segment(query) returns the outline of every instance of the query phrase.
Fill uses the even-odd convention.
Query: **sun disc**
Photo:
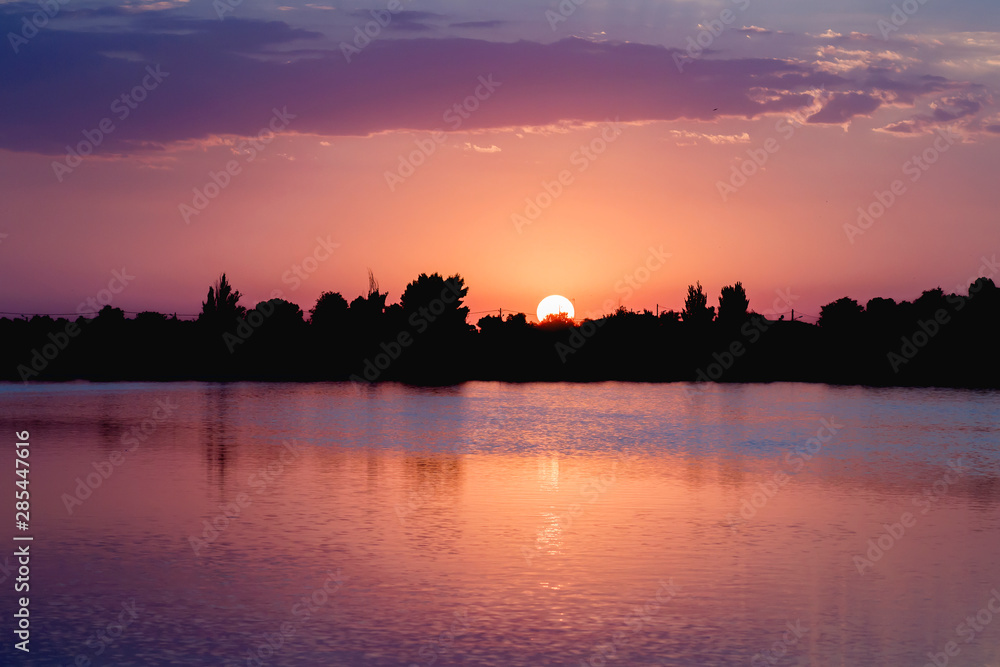
[[[548,315],[555,314],[563,314],[571,319],[575,316],[573,303],[568,299],[560,295],[550,295],[541,300],[538,305],[536,314],[539,322],[543,321]]]

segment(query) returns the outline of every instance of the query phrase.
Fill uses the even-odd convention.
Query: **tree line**
[[[349,302],[340,292],[324,291],[307,313],[290,301],[275,297],[248,308],[224,273],[209,288],[195,322],[155,312],[143,312],[129,319],[121,309],[105,305],[95,317],[0,319],[0,379],[11,381],[119,380],[352,380],[362,382],[392,380],[426,384],[444,384],[472,380],[545,381],[804,381],[857,384],[999,387],[1000,353],[995,343],[1000,325],[1000,291],[990,278],[978,278],[963,293],[946,293],[940,288],[926,290],[913,302],[874,297],[864,305],[846,296],[822,307],[818,323],[773,319],[753,311],[742,283],[722,287],[715,307],[699,282],[688,287],[683,310],[658,313],[620,308],[603,316],[574,321],[560,313],[530,324],[524,314],[489,315],[470,325],[466,283],[460,275],[421,274],[406,286],[398,302],[390,304],[371,271],[368,291]]]

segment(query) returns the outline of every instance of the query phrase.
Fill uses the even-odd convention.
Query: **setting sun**
[[[548,315],[564,314],[571,320],[575,315],[573,303],[568,299],[560,295],[551,295],[546,297],[538,304],[536,313],[539,322],[542,322]]]

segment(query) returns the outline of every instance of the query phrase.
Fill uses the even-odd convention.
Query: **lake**
[[[1000,393],[937,389],[881,389],[819,385],[529,384],[474,383],[431,389],[389,384],[79,384],[0,386],[0,415],[7,431],[2,492],[13,516],[15,431],[30,430],[30,655],[13,649],[11,613],[6,613],[2,663],[31,665],[781,665],[999,665],[1000,652]],[[12,549],[3,563],[4,610],[14,610]]]

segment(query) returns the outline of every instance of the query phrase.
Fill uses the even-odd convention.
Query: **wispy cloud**
[[[501,152],[501,148],[495,145],[490,145],[485,147],[481,146],[468,142],[464,144],[464,150],[470,150],[479,153],[497,153]]]
[[[670,134],[678,141],[678,145],[695,145],[701,142],[706,141],[711,144],[720,145],[750,143],[750,137],[748,133],[723,135],[725,134],[712,134],[695,132],[684,130],[671,130]]]

